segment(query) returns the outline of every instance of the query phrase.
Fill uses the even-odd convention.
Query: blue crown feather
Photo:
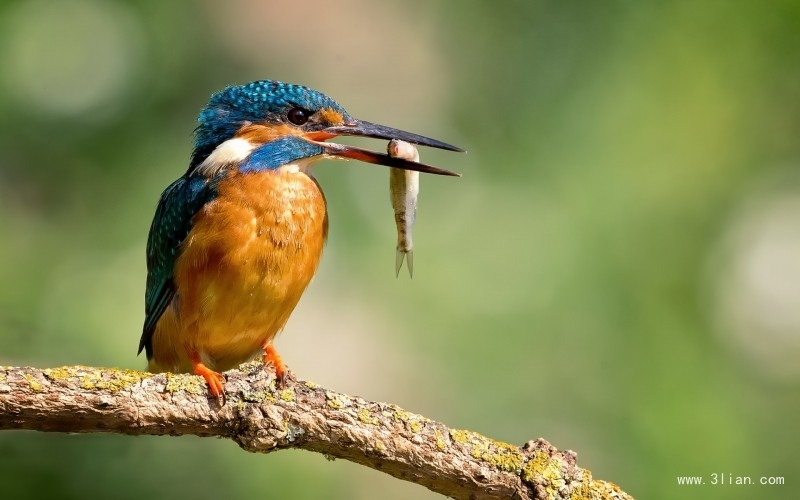
[[[291,84],[270,80],[262,80],[238,86],[230,86],[212,95],[207,105],[200,113],[198,119],[199,124],[195,131],[195,146],[190,167],[194,167],[203,161],[218,145],[234,136],[244,123],[249,122],[255,123],[267,120],[282,121],[289,110],[296,106],[313,112],[325,108],[332,109],[348,117],[346,111],[333,99],[322,93],[301,85]]]

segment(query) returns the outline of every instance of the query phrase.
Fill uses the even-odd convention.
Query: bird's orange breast
[[[209,368],[217,370],[229,369],[253,357],[282,329],[318,267],[327,231],[326,201],[316,181],[302,171],[280,170],[232,174],[219,182],[217,198],[207,204],[195,217],[192,229],[182,246],[174,271],[176,297],[158,321],[153,337],[153,357],[150,363],[151,371],[192,371],[188,353],[196,353]]]

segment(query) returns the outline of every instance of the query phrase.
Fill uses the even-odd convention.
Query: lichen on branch
[[[614,484],[592,478],[590,471],[577,467],[575,453],[559,451],[543,439],[532,440],[521,447],[496,441],[471,431],[454,429],[388,403],[372,402],[317,386],[309,381],[290,380],[287,387],[276,390],[274,374],[257,361],[225,373],[226,403],[210,398],[202,378],[183,374],[154,374],[135,371],[77,366],[43,369],[24,367],[0,367],[0,429],[24,429],[54,432],[113,432],[127,434],[220,436],[231,439],[247,451],[265,453],[287,448],[300,448],[351,461],[424,486],[436,492],[458,499],[632,499]]]

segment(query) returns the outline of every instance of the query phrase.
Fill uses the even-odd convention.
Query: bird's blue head
[[[274,130],[276,139],[289,134],[293,131],[310,133],[330,126],[341,125],[350,118],[345,111],[336,101],[321,93],[303,86],[268,80],[262,80],[239,86],[230,86],[219,92],[213,94],[208,104],[201,112],[198,118],[199,124],[195,132],[195,148],[192,159],[192,165],[199,164],[220,144],[240,134],[243,128],[253,137],[260,128],[265,140],[269,138],[268,129]]]
[[[305,141],[315,146],[298,148],[298,157],[325,156],[353,159],[395,167],[435,173],[446,173],[439,169],[354,147],[323,142],[338,135],[356,135],[387,139],[400,139],[412,143],[456,151],[462,149],[430,138],[352,118],[336,101],[322,93],[304,86],[269,80],[262,80],[238,86],[230,86],[213,95],[198,117],[199,124],[195,131],[195,142],[190,169],[190,173],[207,162],[210,156],[219,152],[220,162],[227,159],[244,160],[246,156],[264,146],[279,141],[288,142]]]

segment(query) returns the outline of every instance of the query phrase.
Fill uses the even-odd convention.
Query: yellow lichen
[[[566,484],[557,460],[553,460],[548,454],[537,451],[532,458],[530,458],[524,468],[522,477],[527,482],[532,482],[535,480],[540,483],[544,483],[548,496],[555,496]]]
[[[524,469],[522,477],[524,481],[531,482],[538,477],[542,477],[544,472],[553,466],[553,464],[549,457],[545,454],[537,451],[528,461]]]
[[[590,471],[583,469],[577,469],[570,482],[570,500],[590,500],[593,498],[631,498],[620,493],[622,493],[618,486],[613,483],[602,481],[594,481]]]
[[[492,440],[490,440],[492,446],[487,451],[482,454],[481,458],[492,465],[496,468],[509,472],[520,473],[524,462],[524,458],[518,448],[512,445]]]
[[[84,367],[68,367],[64,367],[50,368],[43,370],[44,376],[51,380],[56,381],[60,381],[79,376],[79,369]]]
[[[488,443],[483,439],[477,439],[471,442],[472,445],[471,454],[474,458],[482,458],[483,456],[488,454],[489,448]]]
[[[204,379],[200,376],[185,374],[178,374],[166,373],[167,383],[165,387],[165,391],[172,393],[181,391],[192,394],[199,395],[205,395],[208,391],[207,385]]]
[[[458,443],[465,444],[475,443],[478,439],[483,437],[478,434],[467,430],[463,430],[451,429],[450,433],[452,440]]]
[[[311,381],[306,381],[305,384],[308,388],[313,389],[315,389],[319,387],[317,384]]]
[[[291,402],[295,400],[295,393],[293,388],[287,388],[283,390],[279,393],[279,395],[280,399],[287,402]]]
[[[106,390],[115,391],[126,389],[141,382],[142,380],[153,376],[152,374],[131,370],[113,369],[105,370],[81,366],[75,366],[71,367],[65,367],[51,368],[43,370],[44,377],[54,381],[62,381],[76,378],[78,385],[85,389],[93,389],[97,388]]]
[[[406,424],[406,427],[414,433],[420,433],[424,427],[424,423],[428,421],[427,419],[416,414],[411,413],[392,405],[392,412],[391,416],[394,422],[402,422]]]
[[[40,392],[44,389],[41,383],[33,376],[24,372],[22,375],[28,382],[31,389],[36,392]]]
[[[266,400],[275,401],[275,399],[269,392],[265,390],[257,391],[252,391],[244,390],[241,394],[241,398],[243,402],[257,403],[261,403]]]
[[[446,448],[446,444],[444,440],[444,436],[438,428],[434,430],[436,441],[437,450],[438,449],[443,452]]]
[[[591,486],[591,479],[590,477],[588,482],[584,481],[576,481],[574,480],[570,482],[570,487],[571,491],[570,500],[589,500],[593,498]],[[610,495],[604,495],[600,498],[610,498]]]
[[[345,403],[337,393],[326,392],[327,406],[334,409],[341,409],[345,407]]]
[[[140,384],[144,379],[152,377],[152,374],[145,373],[133,370],[114,370],[110,379],[105,379],[104,382],[105,388],[116,390],[126,389],[134,385]]]
[[[90,373],[92,374],[87,374],[83,376],[79,377],[79,383],[81,388],[89,390],[93,389],[97,386],[97,382],[101,379],[96,373]]]
[[[505,471],[518,473],[522,472],[524,457],[517,447],[503,442],[493,440],[471,431],[450,429],[450,434],[453,441],[464,446],[472,457],[482,460],[496,468]]]
[[[251,361],[240,364],[238,368],[241,372],[250,373],[256,370],[263,370],[265,366],[263,362],[259,358]]]
[[[401,421],[404,422],[408,422],[410,415],[410,413],[400,409],[396,407],[393,407],[392,417],[395,422]]]
[[[358,418],[361,422],[374,425],[377,425],[379,422],[377,418],[371,416],[370,411],[365,408],[361,407],[358,412]]]

